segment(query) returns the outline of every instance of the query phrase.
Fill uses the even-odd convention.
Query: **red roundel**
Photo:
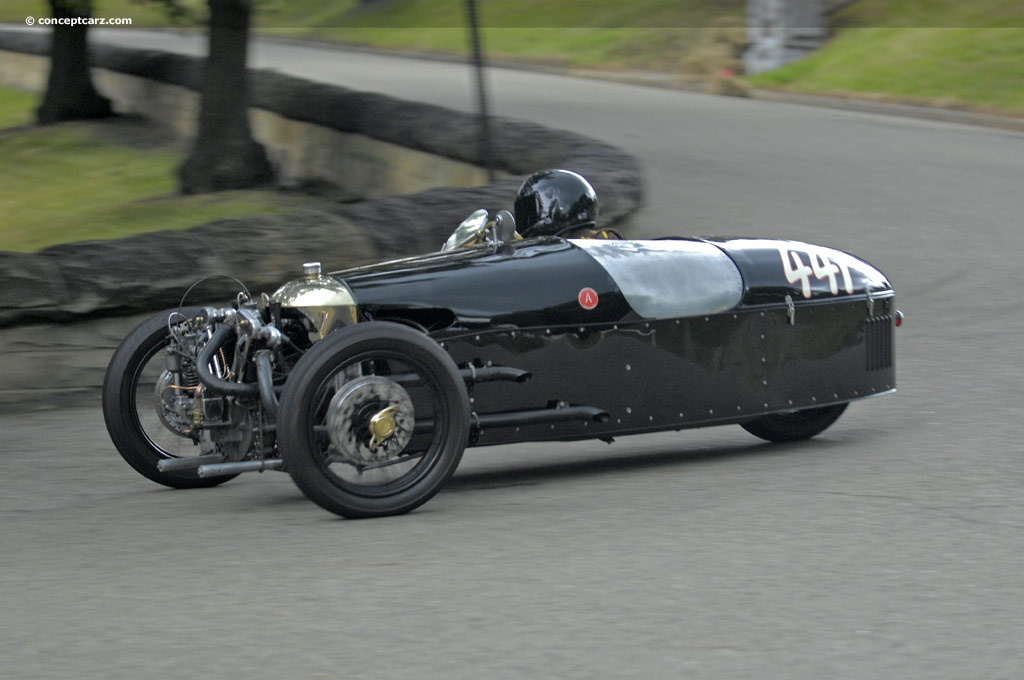
[[[578,295],[578,301],[582,308],[586,310],[592,310],[598,305],[598,293],[592,288],[586,287],[581,289]]]

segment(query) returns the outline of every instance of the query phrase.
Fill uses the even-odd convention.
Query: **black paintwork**
[[[608,273],[591,257],[564,239],[548,237],[517,242],[497,249],[483,246],[383,263],[334,273],[350,286],[364,314],[373,319],[402,318],[407,310],[417,310],[416,318],[423,318],[424,310],[435,310],[440,318],[450,318],[454,328],[521,327],[550,324],[571,324],[620,321],[633,313]],[[577,298],[581,287],[592,287],[599,296],[599,305],[589,312],[579,305]]]
[[[739,238],[730,239],[713,238],[705,240],[721,248],[736,264],[743,276],[746,288],[743,305],[754,305],[784,302],[787,295],[794,300],[805,300],[801,287],[785,278],[780,250],[798,252],[806,260],[811,251],[842,258],[849,268],[853,293],[847,293],[841,289],[837,296],[832,294],[826,280],[811,277],[811,297],[815,299],[829,299],[851,295],[880,295],[891,294],[892,288],[887,279],[876,269],[867,263],[848,254],[799,242],[779,240]]]
[[[719,314],[669,319],[643,319],[631,309],[609,274],[590,255],[566,240],[546,238],[420,257],[334,273],[350,286],[366,319],[398,319],[424,324],[461,367],[510,367],[531,373],[531,379],[519,382],[490,381],[471,384],[474,412],[480,416],[474,444],[492,444],[532,440],[569,440],[740,422],[763,414],[846,402],[895,390],[893,290],[884,276],[870,265],[847,255],[801,243],[747,239],[708,240],[730,257],[743,276],[744,296],[736,308]],[[809,278],[809,298],[800,281],[787,281],[782,260],[788,250],[821,257],[820,266],[844,258],[853,292],[847,292],[841,280],[835,295],[827,278]],[[607,414],[607,418],[551,418],[550,409],[566,405],[591,406]],[[599,305],[588,311],[578,301],[579,290],[590,287],[599,295]],[[514,418],[507,414],[539,411],[548,417]],[[488,421],[515,423],[488,428]]]

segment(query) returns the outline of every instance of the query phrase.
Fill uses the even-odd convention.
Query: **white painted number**
[[[843,281],[843,287],[846,293],[853,294],[852,278],[848,266],[843,261],[836,262],[822,252],[816,251],[798,251],[781,246],[780,253],[782,260],[784,273],[788,282],[794,284],[800,283],[803,298],[810,298],[812,294],[811,277],[819,281],[828,281],[830,294],[839,295],[839,286],[837,275],[841,274]]]
[[[813,273],[818,280],[823,280],[827,279],[829,283],[829,288],[832,295],[837,295],[838,291],[836,275],[839,271],[839,267],[826,258],[816,253],[811,253],[810,258],[812,263]]]
[[[804,264],[802,259],[800,253],[782,248],[780,252],[782,256],[783,266],[787,281],[793,284],[800,283],[802,287],[802,293],[805,298],[811,298],[811,291],[810,276],[813,270]]]

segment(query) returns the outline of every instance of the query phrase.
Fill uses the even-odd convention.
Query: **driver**
[[[598,204],[596,193],[587,180],[577,173],[561,169],[553,169],[535,173],[526,179],[518,191],[514,204],[514,218],[520,234],[524,238],[546,235],[559,236],[568,239],[624,239],[622,235],[613,229],[597,228]]]
[[[452,234],[442,247],[442,252],[490,243],[492,238],[499,240],[513,240],[541,236],[557,236],[568,239],[624,239],[622,235],[613,229],[596,227],[598,204],[596,193],[587,180],[577,173],[561,169],[553,169],[535,173],[527,178],[518,190],[514,203],[514,216],[505,211],[500,211],[492,222],[488,222],[488,211],[481,209],[470,215]],[[489,234],[488,229],[506,228],[500,225],[506,225],[509,230],[519,229],[503,236]]]

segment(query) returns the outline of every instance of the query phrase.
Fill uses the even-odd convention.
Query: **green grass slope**
[[[1024,3],[1019,0],[982,0],[968,3],[945,0],[862,0],[834,17],[835,35],[825,48],[802,60],[751,79],[754,84],[811,93],[841,94],[1024,114]]]

